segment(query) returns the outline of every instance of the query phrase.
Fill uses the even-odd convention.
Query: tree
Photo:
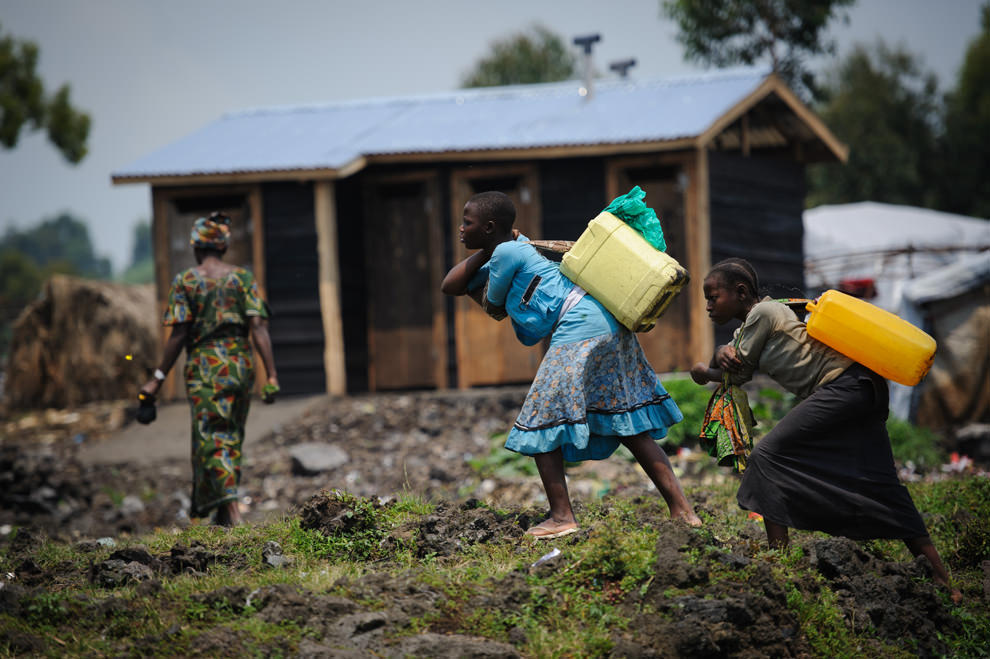
[[[969,45],[960,71],[956,88],[947,96],[943,148],[944,173],[940,181],[939,205],[942,210],[990,219],[990,106],[990,2],[981,7],[981,32]]]
[[[150,283],[154,281],[154,263],[152,253],[150,222],[143,220],[134,225],[133,244],[131,262],[120,278],[124,283],[135,284]]]
[[[9,229],[0,241],[0,249],[13,249],[33,261],[38,267],[43,268],[59,263],[67,264],[61,269],[68,268],[83,276],[98,278],[109,278],[112,273],[112,267],[108,258],[95,256],[86,224],[64,213],[55,218],[44,222],[36,228],[24,231]]]
[[[131,266],[151,258],[152,254],[151,235],[150,223],[146,220],[141,220],[134,227]]]
[[[491,53],[477,62],[471,71],[462,78],[462,87],[479,87],[561,81],[573,78],[575,71],[575,57],[560,37],[542,26],[534,25],[528,30],[494,42],[491,46]]]
[[[27,126],[34,130],[46,129],[49,139],[70,163],[79,163],[88,151],[86,145],[90,127],[90,116],[73,108],[70,100],[70,88],[68,84],[61,86],[51,98],[46,95],[43,82],[36,73],[39,49],[35,43],[28,41],[18,41],[9,36],[0,35],[0,144],[9,149],[17,145],[22,129]]]
[[[939,175],[936,159],[940,104],[935,75],[922,71],[915,57],[900,47],[892,50],[879,40],[871,50],[859,44],[830,74],[822,90],[826,99],[819,109],[819,114],[836,136],[851,147],[848,162],[844,164],[817,165],[809,169],[809,189],[807,204],[811,206],[827,203],[845,203],[865,200],[930,207],[935,203],[936,180]]]
[[[812,73],[806,68],[805,58],[822,54],[835,54],[834,41],[824,39],[823,33],[828,23],[838,15],[847,23],[848,16],[840,10],[853,4],[856,0],[760,0],[738,1],[714,0],[663,0],[662,8],[665,14],[676,22],[679,29],[678,40],[685,48],[685,59],[719,67],[741,64],[750,65],[766,61],[796,90],[806,89],[815,97],[818,92]]]

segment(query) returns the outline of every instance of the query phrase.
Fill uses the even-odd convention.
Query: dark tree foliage
[[[149,221],[141,221],[134,226],[132,254],[131,261],[132,265],[139,263],[152,257],[151,232]]]
[[[125,283],[134,284],[150,283],[154,281],[154,264],[152,252],[151,229],[148,221],[142,220],[134,226],[132,253],[130,264],[120,276],[120,280]]]
[[[956,88],[946,99],[945,132],[942,157],[944,169],[940,178],[939,207],[946,211],[990,219],[990,2],[981,7],[981,33],[969,44],[963,64],[960,70]]]
[[[16,316],[22,308],[36,297],[40,289],[41,283],[41,272],[37,264],[20,252],[9,248],[0,250],[0,323],[5,318]]]
[[[64,213],[53,219],[47,220],[35,228],[23,231],[9,229],[0,241],[0,250],[7,249],[18,252],[42,268],[58,263],[66,264],[71,271],[82,276],[97,278],[109,278],[112,273],[112,267],[108,258],[95,256],[87,227],[84,223]]]
[[[808,206],[869,200],[887,203],[931,207],[935,205],[936,178],[940,175],[937,159],[939,115],[941,107],[934,74],[923,72],[914,56],[901,48],[891,49],[879,41],[872,49],[859,45],[827,77],[823,90],[825,100],[818,109],[822,118],[836,136],[851,147],[848,163],[817,165],[809,169]]]
[[[462,80],[462,88],[480,87],[562,81],[572,78],[575,72],[575,57],[560,37],[544,27],[536,25],[527,30],[491,44],[491,53],[478,61]]]
[[[23,129],[46,130],[49,139],[70,163],[79,163],[86,154],[90,123],[89,115],[74,108],[70,101],[70,87],[64,84],[50,98],[46,95],[43,82],[36,72],[39,50],[34,42],[14,40],[11,36],[0,34],[0,144],[7,148],[15,148]]]
[[[812,73],[806,67],[806,59],[823,54],[835,54],[835,43],[823,36],[829,22],[838,17],[847,22],[849,17],[842,10],[854,4],[855,0],[757,0],[739,1],[717,0],[663,0],[662,8],[666,15],[675,21],[679,29],[678,40],[685,48],[685,59],[719,67],[743,64],[748,65],[767,63],[797,91],[806,90],[816,97],[818,92]]]
[[[76,274],[72,265],[62,261],[49,263],[44,267],[40,267],[29,257],[15,249],[0,245],[0,369],[10,343],[13,323],[26,306],[38,298],[44,281],[50,276],[57,273],[68,274]]]

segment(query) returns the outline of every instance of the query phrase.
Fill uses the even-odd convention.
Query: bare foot
[[[690,509],[680,511],[671,511],[671,518],[683,520],[685,522],[691,527],[696,528],[703,526],[703,521]]]
[[[238,501],[230,501],[218,507],[214,520],[217,525],[228,527],[240,525],[243,521],[240,513]]]
[[[228,522],[229,520],[229,526],[237,526],[243,523],[243,519],[241,515],[238,501],[237,500],[226,503]]]
[[[948,591],[950,598],[954,604],[959,604],[962,602],[963,596],[960,590],[950,585],[947,580],[936,577],[932,577],[938,586],[944,588]]]

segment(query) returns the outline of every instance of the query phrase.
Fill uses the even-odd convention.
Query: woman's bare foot
[[[551,517],[535,526],[529,528],[525,533],[525,535],[539,539],[550,539],[565,536],[577,532],[579,528],[575,520],[563,521],[556,521]]]
[[[240,512],[239,502],[235,500],[227,503],[227,514],[229,521],[229,526],[237,526],[243,523],[243,519]]]
[[[683,521],[693,528],[698,528],[703,526],[703,522],[695,513],[692,509],[688,508],[684,509],[671,509],[671,519],[679,519]]]
[[[695,513],[693,508],[685,502],[685,505],[681,506],[676,505],[670,506],[670,518],[682,520],[689,526],[696,528],[705,525]]]
[[[244,521],[240,513],[238,501],[234,500],[225,503],[218,507],[214,520],[217,525],[228,527],[238,526]]]

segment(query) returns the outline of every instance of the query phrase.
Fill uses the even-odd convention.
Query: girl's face
[[[469,202],[464,207],[462,222],[459,229],[460,241],[464,244],[467,249],[481,249],[486,247],[490,241],[491,235],[490,227],[491,221],[487,222],[480,219],[476,211],[475,205]]]
[[[705,278],[703,285],[707,312],[714,323],[721,325],[731,321],[734,317],[744,321],[748,309],[745,304],[746,292],[744,286],[740,284],[734,287],[729,287],[722,277],[718,273]]]

